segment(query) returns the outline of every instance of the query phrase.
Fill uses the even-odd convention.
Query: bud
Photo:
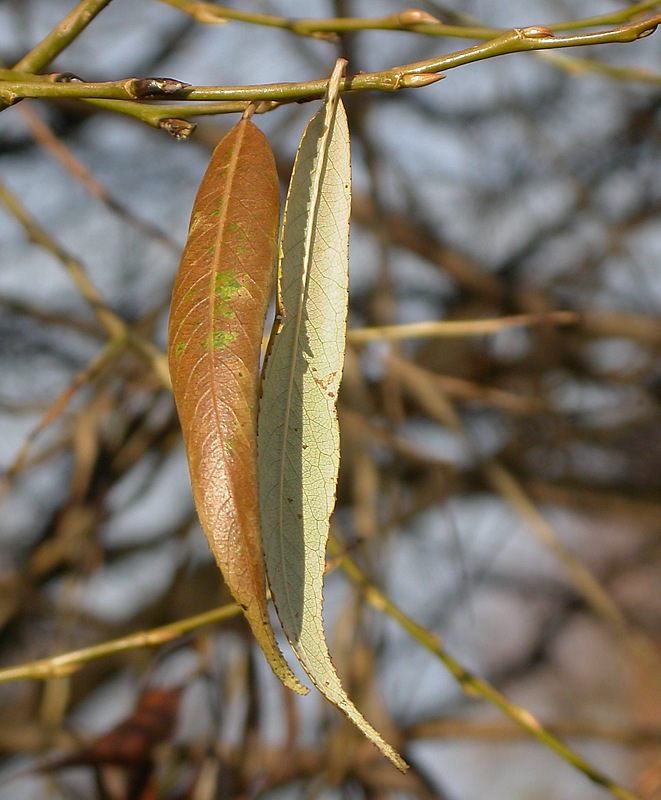
[[[71,72],[63,72],[54,75],[51,79],[55,82],[67,83],[71,82],[76,83],[84,83],[83,79]]]
[[[523,37],[536,39],[554,37],[553,32],[549,28],[541,26],[532,26],[520,30],[520,32]]]
[[[441,74],[429,73],[414,73],[412,74],[405,74],[401,76],[399,83],[399,88],[420,88],[437,82],[444,78],[445,76]]]
[[[141,99],[174,95],[179,94],[191,85],[174,79],[155,77],[149,77],[141,79],[130,79],[126,84],[127,92],[137,99]]]
[[[178,140],[184,140],[188,138],[195,128],[196,124],[183,119],[171,118],[167,118],[158,120],[158,127],[164,130]]]
[[[636,35],[636,39],[641,39],[651,35],[655,32],[658,26],[656,25],[653,27],[651,27],[643,30],[639,33]]]
[[[425,11],[417,9],[409,9],[400,13],[395,16],[396,24],[401,27],[408,27],[417,25],[440,24],[440,20]]]

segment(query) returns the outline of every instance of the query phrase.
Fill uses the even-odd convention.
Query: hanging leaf
[[[317,688],[361,729],[398,768],[405,771],[407,765],[368,723],[348,698],[330,659],[324,636],[322,614],[322,587],[330,519],[334,504],[339,461],[339,431],[336,409],[336,399],[343,368],[348,291],[348,239],[350,204],[349,138],[346,115],[337,93],[345,61],[340,60],[335,68],[323,106],[306,127],[297,152],[285,208],[280,246],[278,276],[279,327],[274,328],[263,379],[258,428],[258,458],[261,518],[268,580],[281,624],[303,668]]]
[[[260,131],[247,119],[242,119],[217,145],[195,199],[187,241],[174,285],[168,332],[168,356],[174,396],[182,428],[195,504],[204,532],[229,589],[241,607],[275,674],[288,686],[301,694],[307,691],[291,672],[278,648],[268,618],[263,557],[259,529],[258,496],[256,480],[256,425],[259,358],[265,313],[270,294],[275,256],[279,203],[277,175],[271,149]]]

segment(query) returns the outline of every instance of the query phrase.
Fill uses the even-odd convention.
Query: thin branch
[[[603,31],[555,37],[549,28],[528,27],[523,29],[514,29],[491,41],[435,59],[417,62],[403,66],[402,71],[406,73],[427,73],[450,69],[468,63],[473,63],[483,59],[518,52],[543,50],[614,43],[629,43],[653,34],[661,22],[661,13],[643,20]]]
[[[16,71],[37,72],[43,69],[76,38],[112,0],[81,0],[81,2],[55,26],[41,42],[22,58],[15,66]]]
[[[513,703],[489,683],[466,669],[448,653],[439,637],[416,623],[388,599],[386,595],[371,583],[360,569],[347,555],[341,558],[340,566],[349,579],[361,589],[368,604],[393,619],[416,641],[440,660],[467,695],[481,698],[497,708],[520,727],[565,761],[581,772],[592,781],[605,789],[620,800],[640,800],[634,794],[598,770],[550,732],[527,710]],[[331,554],[336,557],[340,555],[340,546],[331,536],[329,547]]]
[[[412,9],[377,18],[338,17],[313,19],[309,18],[296,19],[274,15],[248,12],[197,0],[160,0],[160,2],[175,8],[202,24],[224,24],[229,20],[285,30],[297,35],[333,41],[338,34],[352,32],[374,30],[403,31],[439,37],[488,40],[503,33],[503,30],[492,26],[464,24],[460,25],[443,24],[428,13]],[[556,23],[548,26],[551,31],[565,31],[622,24],[660,5],[659,0],[646,0],[619,11],[583,19]]]
[[[160,126],[164,117],[190,116],[192,111],[184,112],[185,105],[175,104],[160,107],[157,117],[161,122],[143,118],[142,105],[131,101],[166,97],[170,99],[192,101],[271,101],[278,104],[311,100],[322,97],[326,89],[327,78],[313,81],[225,87],[213,86],[192,86],[170,79],[130,78],[112,82],[87,83],[78,79],[61,80],[59,75],[35,77],[12,70],[1,70],[0,95],[8,105],[26,97],[106,100],[106,108],[134,115]],[[549,28],[530,27],[522,29],[514,29],[484,43],[440,57],[397,66],[381,71],[348,76],[339,84],[342,92],[373,90],[391,91],[428,85],[438,79],[437,73],[488,58],[525,51],[538,51],[590,45],[632,42],[652,34],[661,22],[661,14],[609,30],[555,37]],[[220,107],[212,113],[242,111],[246,108],[243,104],[232,108]],[[107,105],[108,101],[129,102],[131,109]],[[193,113],[205,113],[200,109]]]
[[[630,628],[625,616],[593,574],[562,541],[513,476],[504,466],[496,461],[492,461],[483,466],[483,471],[492,488],[506,500],[511,507],[526,524],[536,538],[562,565],[577,592],[582,596],[588,605],[608,626],[617,636],[629,644],[639,646],[639,638]]]
[[[490,319],[439,321],[433,321],[396,325],[370,327],[349,330],[347,337],[352,344],[359,344],[379,340],[399,340],[419,338],[457,338],[496,334],[504,330],[548,324],[561,325],[573,325],[579,321],[579,314],[571,311],[557,311],[546,314],[522,314]]]
[[[502,30],[480,26],[472,27],[441,24],[438,20],[429,14],[415,9],[410,9],[390,15],[376,18],[334,17],[324,19],[283,17],[274,15],[247,12],[196,0],[160,0],[160,2],[176,8],[202,24],[224,24],[229,20],[285,30],[297,35],[330,41],[335,41],[339,33],[375,30],[404,31],[429,35],[462,38],[488,39],[499,34]]]
[[[180,255],[181,247],[167,232],[146,218],[138,215],[135,211],[130,211],[106,189],[74,154],[53,132],[35,111],[29,103],[21,103],[19,111],[35,141],[55,159],[75,180],[79,181],[88,193],[102,203],[111,211],[129,225],[141,231],[150,238],[157,241],[173,253]]]
[[[139,632],[123,637],[49,658],[23,664],[19,666],[0,670],[0,683],[26,679],[37,680],[44,680],[73,673],[86,663],[106,657],[113,654],[141,648],[158,646],[171,641],[189,632],[209,624],[225,620],[239,614],[241,609],[235,604],[228,604],[218,608],[153,629]]]
[[[404,734],[407,739],[423,739],[436,738],[482,740],[501,742],[508,740],[519,740],[528,734],[522,728],[505,723],[478,720],[446,719],[436,719],[415,724],[406,729]],[[605,741],[632,747],[637,747],[661,743],[661,729],[654,727],[629,727],[570,721],[561,721],[546,725],[548,730],[557,736]]]
[[[622,24],[636,17],[661,6],[660,0],[643,0],[643,2],[635,3],[628,7],[617,11],[578,20],[572,20],[554,24],[549,26],[552,30],[574,30],[589,27],[599,27],[607,25],[615,25]]]
[[[62,247],[44,230],[37,223],[8,188],[0,181],[0,202],[4,204],[11,215],[21,224],[29,239],[53,255],[64,267],[83,298],[90,306],[97,319],[113,341],[120,345],[124,343],[130,344],[147,359],[162,385],[166,388],[170,387],[169,372],[164,354],[152,343],[132,330],[124,320],[107,306],[99,293],[88,277],[82,264]]]
[[[588,59],[580,59],[548,51],[538,51],[537,56],[557,68],[571,75],[595,74],[604,76],[613,80],[630,81],[655,85],[661,85],[661,74],[653,72],[643,67],[623,67]]]
[[[80,388],[90,382],[116,358],[123,348],[123,341],[111,338],[86,366],[75,375],[69,384],[57,397],[46,410],[37,424],[26,436],[14,460],[5,472],[5,476],[8,481],[13,480],[26,465],[31,448],[35,440],[45,429],[51,425],[64,410],[75,394]]]

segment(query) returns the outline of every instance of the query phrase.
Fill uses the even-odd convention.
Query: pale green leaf
[[[278,282],[279,324],[272,337],[263,380],[258,425],[258,461],[261,521],[268,579],[279,619],[299,661],[316,687],[351,719],[399,769],[406,770],[406,764],[360,714],[346,694],[332,664],[324,637],[322,614],[322,587],[330,519],[334,504],[339,462],[339,431],[335,404],[343,367],[348,296],[348,241],[350,202],[349,136],[345,111],[337,95],[342,63],[334,71],[324,105],[308,124],[299,145],[285,207],[279,257]]]

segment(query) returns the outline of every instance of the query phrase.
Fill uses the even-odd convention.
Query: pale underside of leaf
[[[349,134],[344,107],[331,91],[325,103],[309,123],[299,145],[284,212],[278,271],[281,324],[272,339],[263,378],[258,427],[258,463],[261,518],[268,580],[281,624],[304,670],[323,695],[346,714],[399,769],[406,770],[406,764],[361,715],[345,693],[331,660],[324,636],[322,612],[322,588],[330,520],[334,505],[339,462],[339,429],[335,404],[343,367],[348,296],[348,235],[350,204]]]
[[[256,424],[260,346],[265,313],[271,289],[275,257],[279,199],[277,175],[271,149],[262,134],[248,119],[242,119],[221,141],[214,152],[195,199],[188,238],[174,286],[168,333],[168,353],[174,396],[180,418],[196,508],[211,549],[231,593],[242,608],[256,638],[275,674],[288,686],[301,694],[307,691],[290,670],[279,649],[268,616],[265,575],[259,525],[256,452]]]

